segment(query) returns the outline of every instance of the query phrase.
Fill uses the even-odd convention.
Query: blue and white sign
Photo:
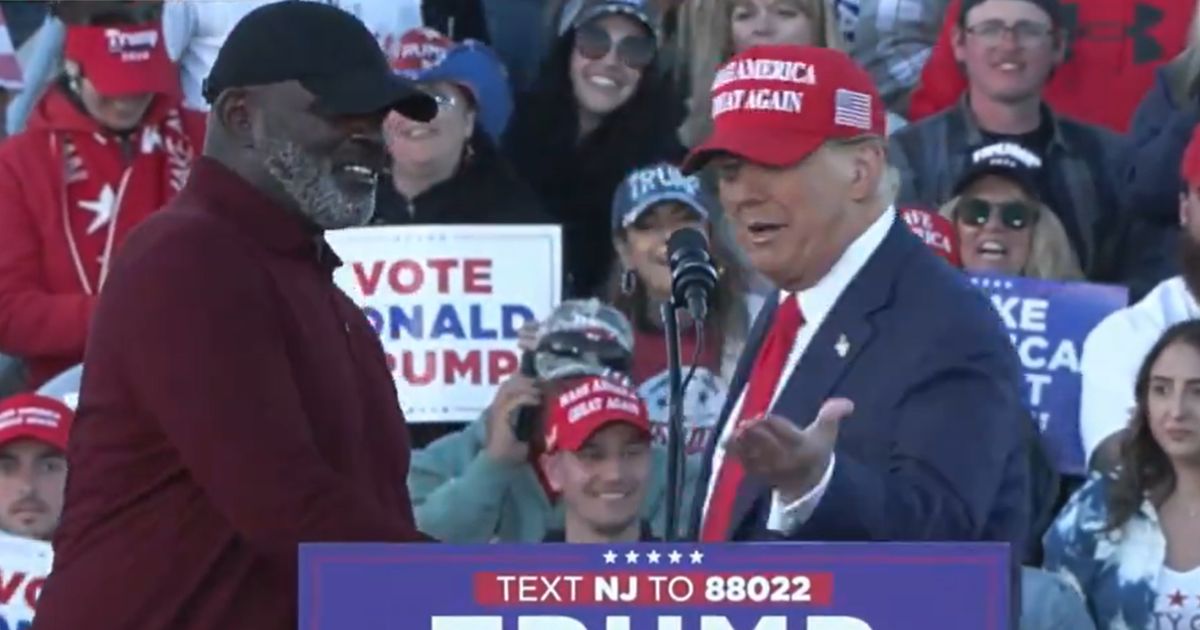
[[[573,544],[505,545],[302,545],[300,555],[300,626],[301,630],[728,630],[923,630],[938,629],[1005,630],[1009,628],[1010,551],[1007,544],[780,543],[701,545],[690,543],[646,543],[614,546]]]
[[[970,280],[988,295],[1012,338],[1023,367],[1026,399],[1061,473],[1079,475],[1085,474],[1085,459],[1079,429],[1079,411],[1081,384],[1079,366],[1083,343],[1093,328],[1109,314],[1126,306],[1128,299],[1127,288],[1076,282],[1069,283],[1023,278],[980,276]]]

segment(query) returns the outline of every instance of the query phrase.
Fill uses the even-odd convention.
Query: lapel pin
[[[835,345],[835,350],[839,357],[845,358],[850,348],[850,343],[844,334],[842,334]]]

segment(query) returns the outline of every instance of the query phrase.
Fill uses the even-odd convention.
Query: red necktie
[[[770,329],[764,338],[748,377],[746,392],[734,430],[745,422],[761,417],[768,411],[788,357],[794,345],[798,332],[805,322],[795,294],[791,294],[779,305]],[[701,542],[719,542],[726,541],[735,498],[745,473],[740,461],[726,455],[722,461],[708,506],[703,517],[700,538]]]

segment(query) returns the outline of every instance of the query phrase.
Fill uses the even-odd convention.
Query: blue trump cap
[[[663,162],[632,171],[620,184],[615,194],[612,209],[612,229],[614,233],[627,228],[658,204],[666,202],[675,202],[685,205],[697,213],[703,220],[708,221],[716,202],[705,192],[698,177],[684,175],[676,165]]]

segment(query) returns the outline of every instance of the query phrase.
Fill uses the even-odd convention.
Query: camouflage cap
[[[562,378],[567,376],[604,375],[612,372],[611,357],[618,355],[627,362],[632,356],[634,341],[633,329],[627,318],[615,308],[594,298],[586,300],[568,300],[559,305],[541,325],[538,334],[539,341],[535,365],[539,376],[546,379]],[[575,347],[576,352],[564,353],[555,348],[559,341],[564,344],[588,347]]]

